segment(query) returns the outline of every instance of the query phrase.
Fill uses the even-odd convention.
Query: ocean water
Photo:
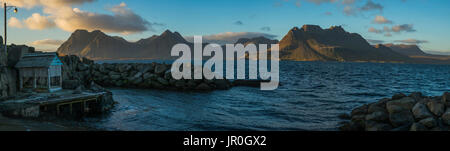
[[[87,124],[96,128],[110,130],[153,131],[168,130],[182,131],[193,130],[197,131],[210,130],[254,130],[258,131],[269,130],[318,130],[322,131],[337,130],[338,123],[342,121],[337,116],[343,113],[349,113],[353,108],[391,96],[399,92],[407,94],[418,91],[431,96],[441,95],[445,92],[450,90],[450,65],[386,64],[368,63],[304,62],[296,62],[282,61],[280,65],[280,80],[282,84],[276,91],[262,91],[257,88],[241,87],[235,87],[230,90],[216,91],[207,93],[191,92],[181,92],[134,89],[112,89],[114,99],[119,103],[113,111],[104,117],[90,118],[86,119]]]

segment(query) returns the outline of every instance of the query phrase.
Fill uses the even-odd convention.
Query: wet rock
[[[338,129],[341,131],[361,131],[365,130],[363,128],[359,127],[358,126],[351,122],[343,122],[339,123]]]
[[[90,90],[94,91],[95,92],[99,92],[106,91],[104,88],[94,82],[91,82],[90,86]]]
[[[169,85],[169,81],[166,80],[166,79],[159,77],[158,77],[157,81],[162,84],[162,85],[167,86]]]
[[[407,111],[411,111],[411,110],[416,103],[416,101],[412,98],[408,97],[404,97],[401,99],[392,101],[388,102],[387,101],[386,107],[389,113],[394,113]]]
[[[415,118],[420,120],[423,119],[430,117],[433,117],[432,113],[429,111],[425,104],[421,103],[417,103],[413,108],[412,111],[414,115]]]
[[[118,74],[114,74],[116,75],[110,75],[110,78],[113,80],[117,80],[121,78],[122,76]]]
[[[164,73],[170,68],[166,67],[168,66],[163,64],[159,64],[155,66],[155,68],[154,73],[159,75],[160,74]]]
[[[368,110],[368,112],[369,114],[377,112],[387,112],[386,108],[386,104],[385,103],[380,101],[380,102],[373,103],[369,105]]]
[[[364,130],[369,131],[390,131],[392,128],[392,126],[388,124],[384,123],[380,123],[372,121],[366,121],[366,129]]]
[[[450,108],[447,108],[446,112],[442,115],[442,122],[445,124],[450,126]]]
[[[445,92],[442,97],[442,102],[447,106],[445,107],[450,107],[450,92]]]
[[[175,87],[178,88],[184,88],[185,86],[185,82],[183,80],[179,80],[175,82]]]
[[[405,97],[406,97],[406,95],[402,93],[399,93],[395,94],[392,98],[392,100],[396,100],[401,99]]]
[[[435,115],[437,116],[441,116],[444,112],[445,110],[445,106],[442,102],[438,101],[429,101],[427,104],[428,109]]]
[[[352,116],[351,122],[355,125],[353,126],[355,126],[362,129],[365,129],[366,125],[365,127],[365,115],[363,114],[359,115],[356,115]]]
[[[415,120],[413,114],[409,111],[402,111],[400,112],[393,112],[389,114],[389,118],[391,123],[394,127],[399,127],[403,125],[406,125],[414,123]]]
[[[411,127],[412,124],[407,124],[409,125],[405,125],[392,129],[390,130],[392,131],[409,131]]]
[[[80,71],[84,71],[88,70],[89,66],[85,64],[78,64],[78,70]]]
[[[127,72],[130,70],[131,70],[132,66],[128,64],[123,64],[118,66],[118,71],[122,73]]]
[[[370,121],[385,122],[389,120],[389,116],[386,112],[380,111],[379,111],[366,115],[365,119],[366,121]]]
[[[167,81],[168,80],[172,79],[172,74],[170,70],[169,70],[165,72],[164,77]]]
[[[351,115],[354,116],[359,115],[363,115],[367,114],[368,110],[368,105],[363,105],[363,106],[355,108],[356,109],[352,110]]]
[[[432,117],[428,118],[427,118],[419,121],[419,123],[423,125],[428,128],[433,128],[437,126],[437,124],[436,120]]]
[[[428,129],[423,125],[419,123],[415,123],[411,126],[410,131],[428,131]]]
[[[210,91],[211,89],[211,88],[208,84],[202,83],[195,88],[196,90],[205,91]]]
[[[423,94],[420,92],[414,92],[412,93],[408,96],[416,100],[417,101],[421,101],[423,98]]]
[[[351,115],[350,115],[346,113],[343,113],[337,116],[339,117],[337,118],[345,120],[350,120],[351,119]]]

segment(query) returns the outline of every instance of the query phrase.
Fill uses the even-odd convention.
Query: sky
[[[177,31],[190,41],[194,35],[202,35],[205,42],[228,43],[233,43],[240,37],[250,38],[260,36],[281,40],[286,33],[294,27],[300,27],[305,24],[320,25],[323,29],[335,25],[339,25],[349,32],[360,34],[372,44],[382,43],[417,44],[424,50],[431,51],[450,52],[450,0],[445,0],[0,0],[5,1],[10,5],[18,7],[19,13],[14,13],[12,9],[8,11],[8,43],[31,45],[39,50],[48,51],[56,51],[59,45],[70,37],[71,33],[77,29],[101,30],[110,35],[123,37],[129,41],[134,41],[160,34],[166,30]],[[3,23],[0,27],[3,29]]]

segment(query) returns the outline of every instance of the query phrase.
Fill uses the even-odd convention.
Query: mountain
[[[394,51],[407,56],[422,56],[429,55],[424,52],[416,45],[412,45],[398,44],[399,45],[391,44],[384,44],[385,46],[390,48]]]
[[[261,37],[249,38],[242,38],[238,40],[235,44],[242,44],[246,46],[246,45],[251,44],[256,44],[254,45],[259,46],[259,44],[267,44],[270,49],[272,43],[273,44],[277,44],[280,42],[277,40],[272,40],[262,36]]]
[[[393,51],[389,48],[381,45],[376,46],[372,46],[359,34],[346,32],[341,26],[333,26],[328,29],[323,29],[319,26],[315,25],[305,25],[301,28],[295,27],[288,32],[286,36],[279,42],[280,46],[280,59],[284,60],[305,61],[355,61],[388,62],[404,62],[409,60],[408,57]]]
[[[385,46],[386,46],[397,52],[410,57],[411,58],[416,59],[413,61],[421,63],[442,63],[446,64],[450,63],[450,55],[440,55],[430,54],[426,53],[422,50],[416,45],[412,45],[398,44],[397,45],[393,44],[385,44]]]
[[[159,35],[155,35],[146,39],[142,39],[136,42],[129,42],[121,37],[114,36],[109,36],[102,32],[97,30],[95,31],[89,32],[85,30],[76,30],[70,37],[70,38],[59,47],[57,52],[61,55],[76,55],[93,59],[173,59],[176,57],[171,57],[170,52],[172,48],[175,44],[184,43],[191,46],[192,44],[188,42],[177,32],[172,32],[168,30]]]

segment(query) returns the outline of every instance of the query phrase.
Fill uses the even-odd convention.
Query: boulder
[[[352,116],[351,121],[356,127],[363,129],[365,129],[366,125],[365,127],[365,115],[363,114],[359,115],[356,115]]]
[[[194,88],[197,87],[197,83],[193,80],[187,80],[186,86],[190,88]]]
[[[415,122],[415,120],[413,114],[409,111],[402,111],[400,112],[393,112],[389,114],[389,118],[391,123],[394,127],[399,127],[405,125],[409,125]]]
[[[156,81],[152,81],[151,84],[153,88],[160,89],[164,89],[165,87],[163,85]]]
[[[365,129],[361,129],[358,127],[352,122],[343,122],[339,124],[338,129],[341,131],[362,131]]]
[[[445,111],[445,106],[442,102],[438,101],[436,101],[432,100],[434,101],[429,101],[427,104],[428,109],[435,115],[437,116],[441,116]]]
[[[359,107],[358,107],[353,110],[352,111],[351,113],[352,117],[358,115],[363,115],[367,114],[368,110],[368,105],[364,105]]]
[[[79,71],[85,71],[89,69],[89,66],[86,64],[78,64],[78,68],[77,66],[78,70]]]
[[[450,107],[450,92],[445,92],[442,97],[442,102],[447,106],[445,107]]]
[[[366,115],[365,120],[368,121],[386,122],[389,120],[389,116],[386,112],[380,111],[379,111]]]
[[[135,78],[142,78],[143,74],[142,72],[138,72],[132,77]]]
[[[195,89],[197,90],[204,91],[208,91],[212,90],[210,86],[209,85],[205,83],[202,83],[198,85]]]
[[[431,117],[433,117],[432,113],[429,111],[425,104],[421,103],[417,103],[413,108],[412,111],[415,118],[420,120],[423,119]]]
[[[224,90],[226,90],[230,88],[231,86],[229,81],[224,79],[216,79],[215,81],[214,79],[214,84],[215,84],[217,89]]]
[[[412,93],[408,96],[416,100],[417,101],[421,101],[423,98],[423,94],[420,92],[414,92]]]
[[[401,99],[405,97],[406,97],[406,95],[402,93],[399,93],[395,94],[392,98],[392,100],[396,100]]]
[[[385,109],[386,104],[381,102],[375,102],[377,103],[370,104],[368,108],[368,112],[369,114],[377,112],[387,112],[386,107]]]
[[[118,66],[118,70],[120,73],[129,72],[127,71],[131,70],[132,66],[128,64],[122,64]]]
[[[117,80],[121,78],[121,75],[117,74],[115,75],[110,75],[110,78],[113,80]]]
[[[168,69],[167,65],[163,64],[157,64],[155,67],[154,73],[160,75],[158,74],[162,74],[166,72],[169,68]]]
[[[423,125],[419,123],[416,123],[412,124],[412,125],[410,129],[410,131],[427,131],[428,129]]]
[[[392,101],[388,102],[387,101],[386,107],[389,113],[405,112],[406,111],[410,112],[413,107],[416,103],[416,101],[412,98],[408,97],[404,97],[401,99]]]
[[[346,120],[350,120],[351,119],[351,115],[350,115],[346,113],[341,113],[343,114],[339,114],[338,117],[340,119]]]
[[[157,79],[158,82],[165,86],[168,86],[169,85],[169,81],[166,80],[166,79],[159,77]]]
[[[185,82],[182,80],[177,80],[175,83],[175,87],[180,88],[184,88],[185,86]]]
[[[442,115],[442,122],[445,124],[450,126],[450,108],[447,108],[446,112]]]
[[[419,121],[419,123],[423,125],[428,128],[433,128],[437,126],[438,125],[436,121],[433,117],[430,117]]]
[[[165,72],[164,77],[167,81],[168,80],[172,79],[172,74],[170,70],[169,70]]]
[[[390,131],[392,128],[392,126],[388,124],[384,123],[375,122],[371,121],[366,121],[366,126],[365,130],[368,131]]]

